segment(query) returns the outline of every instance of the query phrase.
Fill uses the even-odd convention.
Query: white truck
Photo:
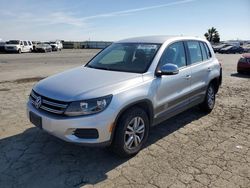
[[[58,41],[52,41],[48,43],[51,45],[53,51],[59,51],[57,50],[61,51],[63,47],[63,45],[61,41],[57,40]]]
[[[18,52],[16,53],[31,52],[33,50],[33,46],[31,41],[23,40],[11,40],[7,42],[6,41],[5,47],[5,51],[8,52]]]

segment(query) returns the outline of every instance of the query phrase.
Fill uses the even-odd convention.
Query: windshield
[[[17,40],[11,40],[7,43],[10,44],[19,44],[21,42]]]
[[[43,43],[39,43],[36,45],[41,46],[47,46],[49,44]]]
[[[160,46],[160,44],[137,43],[114,43],[105,49],[101,52],[86,65],[87,67],[114,71],[131,72],[138,73],[142,73],[146,72]]]

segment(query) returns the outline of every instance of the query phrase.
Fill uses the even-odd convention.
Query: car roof
[[[159,43],[161,44],[167,41],[168,40],[199,40],[204,41],[206,40],[197,37],[183,36],[175,36],[165,35],[162,35],[158,36],[146,36],[130,38],[118,41],[115,43]]]

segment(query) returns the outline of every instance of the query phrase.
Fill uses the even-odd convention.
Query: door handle
[[[185,79],[187,79],[187,80],[191,78],[191,75],[186,75]]]
[[[207,70],[209,71],[207,72],[211,72],[212,70],[213,69],[209,67]]]

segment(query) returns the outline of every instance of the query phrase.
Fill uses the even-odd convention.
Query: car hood
[[[45,48],[49,46],[43,45],[37,45],[36,48]]]
[[[246,53],[242,54],[242,56],[246,58],[250,58],[250,53]]]
[[[132,87],[143,82],[142,74],[111,71],[90,68],[81,66],[55,75],[47,78],[37,83],[34,87],[34,91],[43,96],[56,100],[68,102],[81,100],[100,97],[108,95],[113,94],[129,87]]]

